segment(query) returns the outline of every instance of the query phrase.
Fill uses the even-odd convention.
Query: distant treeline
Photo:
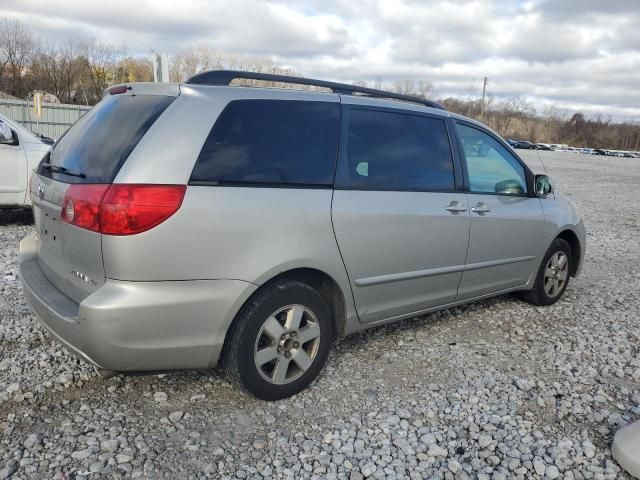
[[[579,112],[570,115],[554,107],[547,108],[544,112],[538,114],[532,105],[518,97],[500,100],[489,97],[482,115],[482,100],[478,99],[447,98],[442,101],[448,110],[483,121],[504,137],[530,141],[536,143],[565,144],[576,147],[598,148],[631,151],[640,151],[640,124],[636,122],[613,122],[611,118],[600,115],[590,118]]]
[[[99,101],[107,87],[119,83],[154,80],[149,55],[128,55],[126,46],[101,43],[89,38],[73,38],[60,43],[44,42],[19,21],[0,20],[0,92],[22,99],[27,98],[35,91],[42,91],[55,96],[60,102],[93,105]],[[610,119],[600,116],[588,118],[582,113],[568,114],[552,107],[538,113],[532,104],[518,97],[504,99],[488,96],[483,107],[479,95],[469,95],[439,99],[447,109],[485,122],[503,136],[540,143],[559,143],[573,146],[640,151],[640,124],[627,122],[615,123]],[[266,57],[221,53],[207,46],[201,45],[180,52],[170,58],[170,76],[172,81],[182,81],[201,70],[230,69],[298,75],[298,73]],[[432,82],[424,80],[400,80],[390,83],[357,81],[359,85],[380,88],[428,99],[438,99]]]

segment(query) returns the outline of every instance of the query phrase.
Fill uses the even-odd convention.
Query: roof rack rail
[[[242,71],[224,70],[215,70],[199,73],[189,78],[186,82],[188,84],[218,86],[228,86],[235,79],[244,79],[266,81],[315,86],[329,89],[334,93],[350,95],[357,94],[363,94],[371,97],[392,99],[421,104],[428,107],[444,110],[446,110],[442,105],[434,101],[423,99],[408,95],[404,95],[392,92],[364,87],[327,81],[283,75]]]

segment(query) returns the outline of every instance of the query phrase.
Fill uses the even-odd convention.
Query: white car
[[[40,137],[23,127],[0,114],[0,207],[31,205],[31,200],[28,194],[28,184],[30,176],[42,158],[49,150],[53,141],[45,137]]]

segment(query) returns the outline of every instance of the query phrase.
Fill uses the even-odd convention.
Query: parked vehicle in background
[[[531,142],[527,141],[518,140],[514,146],[514,148],[519,149],[536,149],[536,144],[535,144]]]
[[[606,150],[597,148],[593,150],[594,151],[596,155],[600,155],[604,156],[609,154],[608,153]]]
[[[512,148],[516,148],[516,145],[519,143],[515,140],[511,139],[506,139],[506,141]]]
[[[572,276],[578,275],[584,258],[586,231],[576,207],[554,190],[547,175],[535,175],[496,133],[477,121],[447,111],[434,102],[361,87],[279,75],[218,71],[198,74],[183,84],[129,84],[115,87],[65,134],[41,163],[31,183],[36,232],[20,242],[20,269],[25,295],[44,326],[74,353],[104,370],[131,371],[206,368],[221,364],[232,381],[255,396],[270,400],[289,397],[307,386],[322,370],[334,338],[388,322],[516,290],[536,306],[558,302]],[[336,93],[228,86],[236,78],[321,86]]]
[[[554,150],[554,149],[552,146],[552,145],[544,143],[538,143],[536,146],[538,150],[549,150],[547,151]]]
[[[44,155],[50,148],[53,141],[45,137],[40,137],[4,116],[0,113],[0,207],[26,206],[31,204],[31,200],[27,192],[29,177]]]

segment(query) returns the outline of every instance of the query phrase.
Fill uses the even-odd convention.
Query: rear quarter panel
[[[146,281],[227,279],[242,280],[260,285],[282,272],[296,268],[315,268],[325,273],[336,281],[344,295],[348,319],[356,317],[348,279],[333,232],[330,213],[332,189],[264,188],[238,187],[189,186],[181,209],[168,220],[150,231],[127,237],[103,236],[103,253],[106,276],[117,280]]]

